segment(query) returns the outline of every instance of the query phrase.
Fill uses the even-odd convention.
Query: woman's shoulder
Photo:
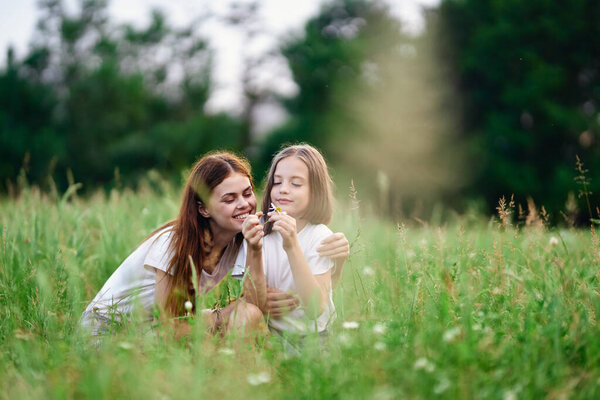
[[[160,228],[155,231],[149,236],[145,239],[143,243],[148,243],[149,247],[165,245],[166,244],[168,245],[172,239],[174,233],[172,225],[166,227]]]
[[[173,229],[169,226],[156,231],[147,238],[138,249],[140,251],[145,254],[144,264],[154,266],[161,264],[168,263],[168,259],[170,259],[171,251],[171,243],[173,236]]]

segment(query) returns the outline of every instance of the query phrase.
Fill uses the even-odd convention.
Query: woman
[[[158,308],[160,315],[171,317],[186,315],[185,305],[189,300],[195,308],[196,288],[202,293],[210,291],[231,269],[243,238],[241,233],[243,220],[256,212],[256,199],[248,161],[226,152],[220,152],[205,156],[194,165],[185,186],[182,204],[177,218],[167,223],[152,233],[119,267],[107,281],[98,294],[83,313],[82,324],[87,327],[95,334],[107,331],[111,321],[119,321],[133,312],[137,304],[147,318],[151,319],[153,309]],[[250,280],[245,280],[243,290],[245,300],[237,301],[215,312],[204,309],[202,315],[210,331],[251,330],[265,331],[263,311],[267,311],[264,288],[255,286]],[[248,257],[249,273],[259,279],[264,274],[260,265]],[[180,336],[189,330],[188,324],[178,324],[177,331]],[[194,283],[194,274],[199,278]],[[331,244],[325,250],[331,250]]]

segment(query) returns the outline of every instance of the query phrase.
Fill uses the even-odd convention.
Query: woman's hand
[[[255,215],[249,215],[244,221],[242,225],[242,233],[248,244],[251,249],[259,252],[262,248],[262,239],[264,235],[263,227],[260,223],[259,218],[264,214],[261,212],[259,212]]]
[[[285,292],[275,288],[267,288],[267,305],[266,307],[268,315],[273,318],[279,318],[285,315],[294,310],[298,307],[300,302],[297,295],[291,293]]]
[[[282,237],[283,241],[283,246],[284,250],[288,251],[295,246],[298,245],[297,234],[296,220],[292,217],[284,212],[279,213],[277,212],[271,212],[268,214],[270,218],[269,221],[273,222],[273,226],[272,230],[280,233]]]
[[[328,257],[336,261],[341,259],[343,261],[349,257],[349,243],[344,234],[344,233],[339,232],[331,235],[325,238],[317,249],[317,251],[321,257]]]

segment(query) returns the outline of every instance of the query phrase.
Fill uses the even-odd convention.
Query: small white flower
[[[233,349],[224,347],[225,348],[222,348],[218,349],[218,353],[228,356],[236,354],[235,353],[235,351]]]
[[[144,215],[145,215],[149,214],[149,210],[147,208],[143,208],[142,213]]]
[[[247,376],[247,380],[250,385],[255,386],[256,386],[270,382],[271,378],[270,374],[266,371],[265,371],[254,374],[248,374]]]
[[[373,332],[376,334],[381,335],[385,334],[386,330],[386,325],[382,323],[376,323],[373,327]]]
[[[359,327],[359,323],[355,321],[344,321],[342,325],[344,329],[356,329]]]
[[[386,350],[386,344],[382,342],[376,342],[374,345],[374,349],[378,351],[382,351]]]
[[[350,336],[342,332],[338,335],[338,339],[341,345],[345,346],[343,347],[348,347],[352,344],[352,340]]]
[[[132,344],[128,342],[121,342],[117,345],[122,349],[127,350],[131,350],[133,348],[133,344]]]
[[[189,312],[190,311],[192,310],[193,306],[192,302],[188,300],[184,304],[185,310]]]
[[[461,334],[461,330],[460,327],[454,327],[454,328],[447,330],[443,335],[443,340],[448,343],[453,341]]]
[[[428,358],[422,357],[418,359],[417,359],[414,364],[413,369],[418,370],[425,370],[425,371],[430,373],[434,371],[436,366],[427,359]]]
[[[558,245],[559,241],[555,236],[551,236],[549,240],[549,243],[550,247],[554,247],[554,246]]]
[[[363,269],[363,275],[368,276],[373,276],[374,274],[374,270],[373,268],[369,266],[365,266]]]
[[[516,391],[511,390],[504,392],[503,399],[504,400],[516,400],[517,398],[517,396],[515,392]]]
[[[433,388],[435,394],[440,394],[447,390],[450,386],[451,385],[450,381],[446,378],[442,378],[434,388],[434,390]]]

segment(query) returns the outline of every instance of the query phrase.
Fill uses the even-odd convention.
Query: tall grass
[[[204,334],[203,327],[196,323],[194,337],[179,343],[134,320],[98,344],[88,339],[76,328],[82,310],[122,260],[157,226],[176,215],[179,199],[178,190],[164,185],[158,192],[147,184],[134,193],[127,190],[95,195],[84,200],[71,193],[66,197],[48,196],[33,188],[25,189],[18,199],[0,200],[0,385],[2,398],[273,398],[488,398],[493,399],[596,398],[600,396],[600,332],[597,321],[600,308],[598,272],[600,256],[598,238],[594,230],[550,229],[539,223],[517,228],[509,222],[458,216],[441,227],[425,223],[415,226],[377,219],[355,205],[340,206],[331,228],[345,232],[352,244],[352,253],[334,297],[338,314],[328,346],[322,348],[317,337],[308,337],[299,355],[284,351],[274,338],[266,345],[251,346],[235,338],[218,339]]]

